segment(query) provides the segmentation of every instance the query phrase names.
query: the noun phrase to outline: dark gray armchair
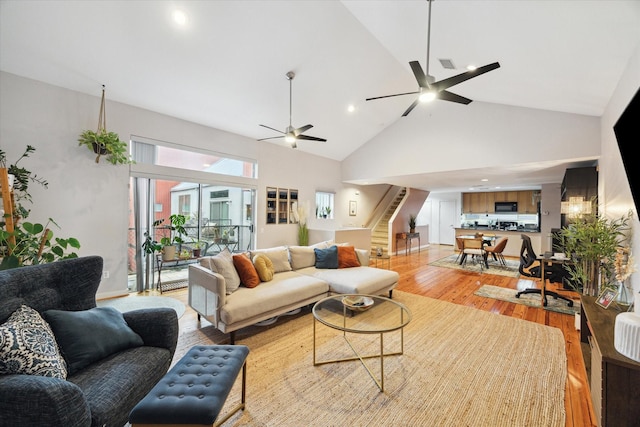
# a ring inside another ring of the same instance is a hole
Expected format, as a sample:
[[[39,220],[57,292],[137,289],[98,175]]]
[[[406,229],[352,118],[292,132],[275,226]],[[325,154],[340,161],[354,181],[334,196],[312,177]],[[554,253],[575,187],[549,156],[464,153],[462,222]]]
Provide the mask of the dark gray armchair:
[[[115,353],[68,376],[66,380],[34,375],[0,375],[0,424],[15,426],[98,426],[119,427],[127,424],[129,412],[168,371],[176,348],[178,333],[178,323],[175,311],[167,308],[137,310],[124,313],[124,318],[129,327],[142,338],[144,344]],[[50,309],[70,311],[87,310],[96,307],[95,297],[102,274],[103,260],[97,256],[89,256],[40,265],[0,271],[0,324],[5,322],[14,311],[24,304],[42,313]]]

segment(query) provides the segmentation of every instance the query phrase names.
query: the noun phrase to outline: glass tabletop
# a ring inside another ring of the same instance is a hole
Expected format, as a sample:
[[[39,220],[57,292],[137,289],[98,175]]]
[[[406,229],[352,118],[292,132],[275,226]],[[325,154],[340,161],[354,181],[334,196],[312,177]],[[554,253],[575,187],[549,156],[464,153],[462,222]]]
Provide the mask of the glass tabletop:
[[[383,296],[342,294],[328,297],[317,302],[312,309],[314,318],[325,325],[338,330],[359,333],[383,333],[401,329],[409,323],[412,317],[410,310],[405,305]]]

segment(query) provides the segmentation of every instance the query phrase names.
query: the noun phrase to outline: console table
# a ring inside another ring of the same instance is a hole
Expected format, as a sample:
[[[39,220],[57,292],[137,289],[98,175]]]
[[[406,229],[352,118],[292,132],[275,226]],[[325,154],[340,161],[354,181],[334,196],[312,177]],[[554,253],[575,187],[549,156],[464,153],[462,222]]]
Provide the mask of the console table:
[[[636,426],[640,417],[640,364],[624,356],[616,351],[614,345],[614,336],[615,316],[620,313],[614,303],[607,310],[595,303],[596,298],[583,295],[581,299],[582,308],[581,313],[581,342],[589,344],[582,347],[585,363],[588,367],[590,360],[590,388],[593,407],[600,426],[630,426]]]
[[[396,233],[396,250],[395,252],[397,256],[398,250],[398,241],[403,240],[405,241],[405,255],[411,252],[411,243],[413,239],[417,238],[419,244],[418,249],[420,253],[420,232],[408,233],[404,232],[402,233]]]

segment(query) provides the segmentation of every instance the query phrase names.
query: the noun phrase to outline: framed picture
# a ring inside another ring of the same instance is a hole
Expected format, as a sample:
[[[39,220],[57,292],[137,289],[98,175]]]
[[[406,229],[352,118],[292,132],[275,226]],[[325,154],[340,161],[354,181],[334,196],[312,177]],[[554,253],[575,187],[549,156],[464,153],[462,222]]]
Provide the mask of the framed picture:
[[[350,201],[349,204],[349,215],[352,216],[356,216],[357,212],[357,202],[355,201]]]
[[[595,302],[599,305],[607,309],[614,300],[617,295],[617,290],[609,288],[605,288],[601,293]]]

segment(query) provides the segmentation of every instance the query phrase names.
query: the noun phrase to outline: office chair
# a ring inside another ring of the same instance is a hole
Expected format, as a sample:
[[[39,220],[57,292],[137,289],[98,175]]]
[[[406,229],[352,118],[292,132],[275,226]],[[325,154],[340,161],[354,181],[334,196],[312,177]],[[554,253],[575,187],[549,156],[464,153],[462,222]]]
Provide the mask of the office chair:
[[[503,237],[493,246],[489,246],[485,247],[486,258],[491,254],[494,260],[499,261],[500,264],[506,267],[506,261],[503,255],[504,250],[508,241],[508,237]]]
[[[522,243],[520,255],[520,263],[519,270],[520,274],[528,277],[541,278],[542,267],[540,261],[533,250],[530,237],[522,233]],[[555,283],[562,283],[566,273],[562,265],[554,263],[545,264],[545,277],[541,286],[546,286],[544,280],[548,280]],[[567,301],[570,308],[574,305],[573,300],[545,288],[545,299],[543,303],[544,307],[548,305],[547,297],[550,296]],[[534,288],[529,288],[515,294],[517,299],[523,294],[541,294],[542,289]]]

